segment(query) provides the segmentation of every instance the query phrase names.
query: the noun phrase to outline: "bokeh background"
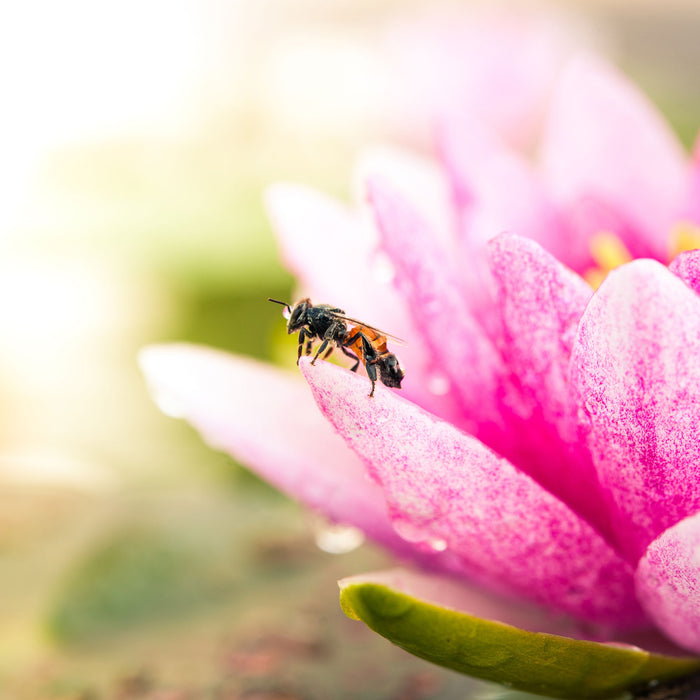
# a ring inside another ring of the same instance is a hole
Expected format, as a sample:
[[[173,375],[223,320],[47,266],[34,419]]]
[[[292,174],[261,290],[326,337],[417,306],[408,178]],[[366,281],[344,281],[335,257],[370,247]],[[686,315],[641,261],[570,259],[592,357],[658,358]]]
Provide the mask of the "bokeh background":
[[[190,340],[280,363],[294,363],[294,340],[287,338],[279,311],[265,297],[293,299],[293,280],[281,265],[261,200],[265,185],[281,180],[307,183],[349,200],[353,160],[364,143],[383,141],[429,153],[430,130],[397,40],[439,12],[474,12],[473,3],[419,0],[154,0],[29,2],[0,8],[0,561],[0,698],[124,698],[388,698],[399,699],[489,697],[500,691],[418,661],[343,616],[337,604],[336,578],[387,564],[384,554],[368,546],[334,555],[320,549],[353,549],[342,536],[337,547],[327,527],[227,458],[206,448],[189,427],[160,413],[149,397],[136,364],[137,351],[150,342]],[[537,12],[564,22],[580,40],[606,53],[650,95],[689,147],[700,119],[700,7],[695,0],[592,0],[537,7]]]

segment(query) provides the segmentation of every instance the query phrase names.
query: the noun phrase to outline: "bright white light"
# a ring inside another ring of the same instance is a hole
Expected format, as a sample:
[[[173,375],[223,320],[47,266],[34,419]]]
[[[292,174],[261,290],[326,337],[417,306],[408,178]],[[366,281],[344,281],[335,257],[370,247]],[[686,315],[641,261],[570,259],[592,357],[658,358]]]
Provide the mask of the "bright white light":
[[[381,83],[378,77],[378,66],[374,55],[359,42],[341,34],[333,35],[307,32],[288,37],[281,41],[271,53],[262,73],[261,82],[264,92],[262,98],[266,112],[279,122],[304,134],[339,134],[366,126],[373,117],[372,111],[376,106]]]
[[[57,3],[30,1],[2,4],[0,11],[0,83],[2,90],[0,128],[0,231],[13,229],[29,200],[32,181],[46,156],[60,146],[144,135],[158,139],[177,133],[190,126],[210,106],[204,104],[211,74],[220,82],[215,65],[224,62],[223,37],[218,36],[217,17],[224,10],[209,1],[202,6],[192,0],[182,2],[125,0],[115,3],[69,0]],[[233,67],[227,68],[228,89],[233,90]],[[230,40],[235,42],[236,25],[229,17]]]

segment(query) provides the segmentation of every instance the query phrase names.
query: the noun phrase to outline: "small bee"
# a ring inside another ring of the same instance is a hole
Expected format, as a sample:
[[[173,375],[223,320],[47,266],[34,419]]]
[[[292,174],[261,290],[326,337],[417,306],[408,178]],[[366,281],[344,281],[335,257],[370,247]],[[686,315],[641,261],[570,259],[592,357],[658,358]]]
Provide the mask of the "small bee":
[[[351,369],[355,373],[362,362],[372,383],[369,397],[373,397],[379,370],[379,380],[388,387],[400,388],[404,373],[399,364],[397,357],[387,349],[387,337],[401,343],[405,342],[380,330],[345,315],[344,310],[325,304],[313,305],[308,297],[296,303],[293,307],[288,303],[273,299],[267,300],[284,306],[288,334],[299,331],[297,365],[302,354],[310,355],[315,341],[320,340],[311,363],[313,366],[320,355],[325,360],[336,347],[356,362]]]

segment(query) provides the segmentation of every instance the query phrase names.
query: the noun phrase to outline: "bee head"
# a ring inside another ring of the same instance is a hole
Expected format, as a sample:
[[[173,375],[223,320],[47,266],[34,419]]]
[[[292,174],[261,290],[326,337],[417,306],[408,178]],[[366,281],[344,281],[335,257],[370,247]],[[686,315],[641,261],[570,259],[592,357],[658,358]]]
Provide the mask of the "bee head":
[[[288,318],[287,327],[288,334],[290,334],[298,331],[308,323],[307,314],[308,309],[312,306],[310,299],[306,298],[296,303],[292,309]]]
[[[379,367],[380,379],[384,385],[393,388],[400,388],[404,373],[400,366],[397,358],[394,354],[390,353],[379,363]]]

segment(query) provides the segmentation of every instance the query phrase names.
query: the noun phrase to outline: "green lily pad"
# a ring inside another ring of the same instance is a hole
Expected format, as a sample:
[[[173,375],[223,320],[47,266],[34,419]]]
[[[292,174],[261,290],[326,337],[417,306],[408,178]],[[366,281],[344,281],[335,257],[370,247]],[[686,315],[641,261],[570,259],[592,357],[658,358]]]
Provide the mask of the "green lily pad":
[[[609,698],[619,696],[630,688],[654,681],[661,681],[688,676],[700,670],[700,658],[671,656],[649,652],[634,646],[604,644],[540,632],[530,632],[508,624],[480,618],[424,601],[382,583],[373,582],[364,578],[341,580],[340,603],[347,617],[362,621],[371,629],[412,654],[437,664],[471,676],[498,683],[520,690],[559,698]]]

